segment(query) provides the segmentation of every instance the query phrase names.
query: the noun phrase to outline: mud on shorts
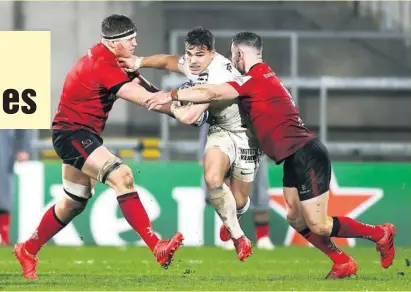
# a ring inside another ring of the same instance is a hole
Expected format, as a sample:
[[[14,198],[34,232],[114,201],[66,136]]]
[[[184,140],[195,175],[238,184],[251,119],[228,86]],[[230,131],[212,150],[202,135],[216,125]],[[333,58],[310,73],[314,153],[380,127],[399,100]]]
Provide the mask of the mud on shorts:
[[[58,156],[62,159],[64,164],[68,164],[80,170],[81,170],[85,162],[88,157],[92,152],[103,144],[103,139],[98,135],[89,131],[85,130],[75,130],[71,131],[59,130],[53,130],[52,134],[52,138],[53,146]]]
[[[231,169],[231,175],[236,178],[244,182],[253,182],[256,173],[259,166],[260,158],[262,153],[258,146],[257,140],[251,137],[249,133],[245,131],[231,132],[214,125],[215,126],[210,126],[207,137],[207,141],[205,147],[205,152],[211,148],[218,148],[229,157]]]
[[[328,151],[323,143],[319,139],[314,139],[309,142],[303,147],[298,150],[293,154],[284,160],[283,169],[283,187],[294,187],[298,190],[300,201],[308,200],[323,194],[329,190],[331,178],[331,162]]]

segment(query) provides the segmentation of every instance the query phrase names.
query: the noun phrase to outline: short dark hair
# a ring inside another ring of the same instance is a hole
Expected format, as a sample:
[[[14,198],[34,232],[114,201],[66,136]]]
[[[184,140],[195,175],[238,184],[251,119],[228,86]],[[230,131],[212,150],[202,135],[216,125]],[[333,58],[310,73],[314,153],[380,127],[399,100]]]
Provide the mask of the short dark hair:
[[[204,46],[210,51],[214,50],[215,46],[215,40],[213,34],[207,29],[203,27],[196,27],[188,32],[185,38],[185,42],[189,44],[189,45],[200,46]]]
[[[131,19],[124,15],[112,14],[104,19],[102,22],[101,27],[101,32],[103,36],[111,36],[121,34],[128,31],[132,30],[136,31],[136,27],[134,23]]]
[[[255,48],[260,51],[262,50],[263,45],[262,38],[258,35],[254,33],[250,32],[242,32],[238,33],[233,37],[232,42],[235,45],[244,45]]]

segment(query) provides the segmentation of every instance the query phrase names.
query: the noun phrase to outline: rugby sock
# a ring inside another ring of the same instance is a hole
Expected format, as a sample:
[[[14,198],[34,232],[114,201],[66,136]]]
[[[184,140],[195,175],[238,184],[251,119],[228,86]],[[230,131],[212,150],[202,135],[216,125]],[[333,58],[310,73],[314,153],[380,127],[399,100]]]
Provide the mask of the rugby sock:
[[[266,223],[255,223],[256,240],[258,241],[260,239],[264,237],[268,237],[269,235],[269,226],[268,222],[264,222]]]
[[[139,196],[137,192],[130,192],[117,197],[118,202],[122,212],[125,218],[130,225],[141,237],[145,242],[152,251],[160,240],[154,232],[152,228],[151,222],[147,214],[145,209],[140,200]]]
[[[245,206],[239,209],[237,209],[237,217],[239,218],[248,211],[249,208],[251,203],[249,196],[247,202],[245,205]]]
[[[384,235],[384,231],[381,227],[367,224],[357,221],[351,218],[347,217],[337,216],[339,217],[333,217],[333,227],[331,237],[350,238],[364,238],[369,239],[375,242],[381,239]]]
[[[231,191],[227,185],[225,183],[220,187],[218,187],[209,191],[209,198],[210,202],[231,234],[232,238],[237,239],[244,235],[244,233],[240,226],[237,216],[236,203],[235,199]]]
[[[43,216],[39,225],[36,230],[32,235],[25,243],[25,247],[26,251],[33,255],[36,255],[44,244],[48,242],[53,236],[66,226],[56,215],[55,210],[55,204],[50,208],[49,208]]]
[[[330,237],[318,235],[312,232],[307,228],[302,231],[298,232],[302,235],[314,246],[320,250],[324,253],[336,264],[341,264],[349,262],[349,256],[346,254],[337,246],[335,244]]]
[[[9,236],[10,222],[10,214],[7,212],[0,211],[0,244],[6,244],[6,245],[10,244]]]

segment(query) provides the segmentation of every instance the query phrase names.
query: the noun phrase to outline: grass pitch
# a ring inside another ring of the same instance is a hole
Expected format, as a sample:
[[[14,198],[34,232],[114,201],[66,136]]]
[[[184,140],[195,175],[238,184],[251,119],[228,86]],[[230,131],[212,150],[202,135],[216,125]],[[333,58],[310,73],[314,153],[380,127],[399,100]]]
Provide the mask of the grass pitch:
[[[280,247],[271,252],[254,249],[254,255],[245,262],[238,262],[235,252],[213,247],[192,248],[184,247],[176,253],[174,265],[165,271],[157,264],[147,248],[143,247],[67,247],[45,246],[39,255],[40,260],[38,268],[39,281],[29,281],[22,278],[20,267],[11,252],[11,248],[0,248],[0,290],[35,291],[39,290],[68,291],[84,291],[143,290],[147,291],[186,290],[206,290],[211,291],[220,290],[245,290],[249,291],[264,290],[309,290],[313,291],[330,290],[379,290],[400,291],[411,290],[411,267],[406,257],[411,257],[411,249],[398,248],[395,264],[385,271],[380,265],[378,253],[372,248],[346,248],[345,250],[357,260],[359,267],[358,277],[341,280],[324,280],[331,267],[331,261],[314,248],[300,247]]]

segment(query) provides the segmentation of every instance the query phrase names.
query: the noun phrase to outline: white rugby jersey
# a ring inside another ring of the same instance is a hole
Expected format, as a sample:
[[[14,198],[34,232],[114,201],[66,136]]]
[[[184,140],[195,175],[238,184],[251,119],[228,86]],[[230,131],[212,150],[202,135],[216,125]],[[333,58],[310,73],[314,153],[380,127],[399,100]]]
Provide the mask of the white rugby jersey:
[[[226,58],[220,54],[217,53],[209,65],[203,72],[198,75],[194,75],[190,73],[188,62],[185,62],[184,56],[181,57],[178,64],[181,72],[185,74],[190,81],[196,84],[220,84],[225,82],[232,81],[237,77],[241,76],[238,70],[232,66],[232,63]],[[208,111],[215,119],[218,126],[230,131],[246,131],[246,128],[240,126],[244,125],[249,126],[249,124],[244,120],[245,114],[239,104],[238,98],[234,100],[222,101],[215,101],[211,102]]]

